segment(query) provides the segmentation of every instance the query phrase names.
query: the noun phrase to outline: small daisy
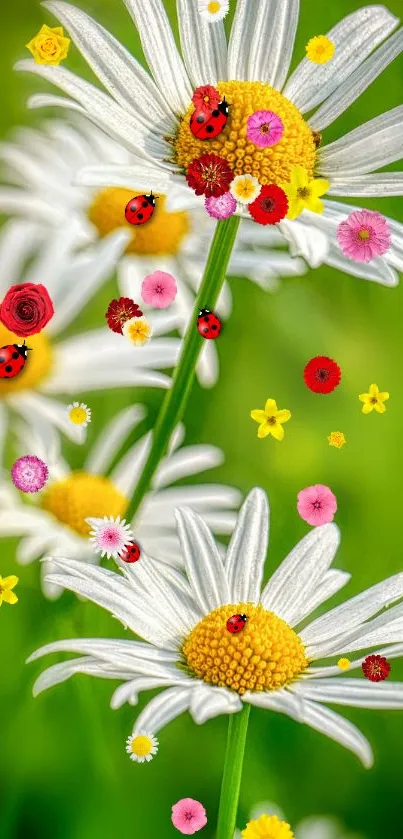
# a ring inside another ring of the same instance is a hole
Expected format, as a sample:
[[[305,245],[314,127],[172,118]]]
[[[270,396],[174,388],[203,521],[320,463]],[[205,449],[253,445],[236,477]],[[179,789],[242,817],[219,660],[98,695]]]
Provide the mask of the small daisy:
[[[343,448],[341,447],[347,443],[344,433],[339,431],[332,431],[327,438],[329,446],[339,448],[337,449]]]
[[[377,413],[382,414],[386,412],[386,406],[384,403],[389,399],[390,395],[388,392],[380,392],[379,387],[375,384],[371,384],[368,393],[363,393],[359,395],[359,400],[364,403],[362,409],[362,413],[367,414],[371,413],[374,409]]]
[[[131,760],[139,763],[150,762],[158,751],[159,744],[158,740],[154,735],[144,731],[141,731],[129,736],[126,742],[126,751],[129,755]]]
[[[343,657],[338,660],[337,665],[341,671],[345,671],[349,669],[351,665],[351,660],[345,657]]]
[[[11,475],[14,485],[21,491],[25,493],[35,493],[41,490],[45,485],[48,479],[49,473],[48,467],[44,461],[34,455],[26,455],[17,459],[14,463],[11,469]]]
[[[151,327],[146,318],[142,317],[140,318],[136,317],[128,320],[123,324],[122,331],[123,335],[133,344],[137,346],[143,346],[150,340],[152,333]]]
[[[242,204],[247,205],[251,203],[257,199],[260,193],[262,188],[257,179],[253,176],[249,174],[236,176],[233,180],[230,187],[230,192],[235,199]]]
[[[117,518],[104,516],[103,518],[91,517],[85,519],[91,528],[89,541],[93,544],[93,548],[95,552],[100,554],[102,558],[106,555],[108,559],[112,557],[117,558],[123,551],[132,538],[133,535],[130,526],[119,516],[115,517]]]
[[[355,753],[367,768],[374,762],[370,744],[352,722],[328,708],[326,703],[365,708],[403,710],[403,681],[369,684],[365,678],[344,677],[336,663],[340,656],[359,651],[349,670],[360,670],[367,650],[386,643],[387,647],[377,653],[393,659],[402,655],[403,630],[401,618],[403,590],[403,573],[396,574],[313,619],[312,614],[348,582],[350,575],[330,568],[339,544],[339,530],[333,523],[315,528],[302,539],[262,587],[267,549],[269,513],[265,492],[257,488],[250,493],[242,506],[225,558],[220,553],[204,520],[187,507],[175,511],[187,578],[177,574],[166,562],[146,556],[144,561],[129,566],[117,559],[118,573],[58,556],[51,559],[55,582],[108,610],[145,643],[130,639],[74,639],[50,643],[32,655],[31,660],[58,651],[81,653],[80,671],[105,676],[105,667],[121,673],[123,683],[116,690],[111,703],[114,708],[128,702],[136,705],[139,691],[163,687],[138,715],[133,734],[149,729],[155,734],[168,723],[187,710],[199,725],[220,714],[241,712],[244,703],[284,714],[319,731]],[[35,695],[77,672],[77,657],[41,674],[34,687]],[[245,614],[248,621],[237,636],[227,632],[227,621],[233,614]],[[251,649],[253,654],[246,666],[238,651]]]
[[[335,44],[330,39],[322,35],[311,38],[306,46],[306,52],[308,60],[317,64],[324,64],[330,61],[333,57],[335,53]]]
[[[179,832],[185,835],[192,835],[202,829],[207,823],[206,811],[203,805],[199,802],[191,798],[185,798],[178,801],[172,808],[172,814],[171,819],[174,826]]]
[[[72,404],[68,405],[66,409],[69,421],[74,425],[86,428],[91,421],[91,410],[85,403],[73,402]]]
[[[284,133],[284,125],[280,116],[272,111],[265,110],[257,111],[248,118],[247,125],[247,133],[248,139],[258,147],[265,148],[272,146],[279,142],[282,138]]]
[[[386,254],[391,246],[391,232],[386,219],[378,212],[363,210],[352,213],[345,221],[339,224],[337,231],[337,239],[341,249],[346,256],[357,262],[368,263],[376,257]]]
[[[198,8],[200,16],[208,22],[220,21],[224,19],[229,10],[229,0],[198,0]]]
[[[332,521],[337,510],[337,499],[331,490],[326,486],[318,484],[301,490],[298,494],[297,510],[302,519],[312,526],[320,526]]]
[[[212,196],[205,198],[205,208],[210,216],[218,220],[223,220],[232,216],[235,212],[237,208],[237,201],[230,192],[226,192],[222,196],[216,197]]]
[[[11,575],[5,578],[0,575],[0,608],[3,602],[13,605],[18,602],[18,598],[13,590],[18,583],[19,579],[16,575]]]
[[[157,270],[151,274],[147,275],[143,281],[141,289],[141,295],[144,302],[156,308],[166,308],[170,306],[175,299],[177,292],[177,287],[175,277],[165,271]]]

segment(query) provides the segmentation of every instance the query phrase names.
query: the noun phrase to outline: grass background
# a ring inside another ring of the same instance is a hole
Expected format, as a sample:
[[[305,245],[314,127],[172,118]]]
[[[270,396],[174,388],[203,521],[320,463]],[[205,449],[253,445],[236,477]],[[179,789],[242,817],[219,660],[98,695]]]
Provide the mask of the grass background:
[[[219,384],[209,392],[195,386],[186,411],[187,441],[212,442],[223,448],[227,462],[210,477],[248,490],[258,483],[269,492],[272,511],[271,545],[266,569],[267,574],[308,530],[296,513],[296,492],[317,481],[331,486],[340,506],[336,518],[343,535],[337,566],[354,573],[346,592],[353,594],[401,569],[402,450],[401,443],[402,392],[401,333],[403,286],[393,290],[361,281],[323,267],[301,278],[284,280],[276,294],[269,295],[244,280],[231,280],[234,301],[233,314],[219,343],[221,374]],[[205,803],[210,821],[202,836],[213,838],[224,753],[227,721],[223,716],[197,728],[186,714],[161,732],[159,756],[147,767],[130,763],[123,748],[135,711],[127,706],[114,713],[107,707],[114,684],[79,676],[33,701],[30,687],[42,664],[25,666],[25,657],[41,643],[70,636],[117,635],[120,627],[105,613],[66,594],[56,604],[45,601],[40,591],[38,565],[22,568],[15,565],[15,539],[1,543],[0,574],[19,573],[19,606],[0,610],[1,675],[0,680],[0,838],[21,837],[63,839],[104,839],[113,835],[168,839],[178,835],[170,823],[170,806],[181,797],[191,796]],[[390,836],[401,836],[402,717],[398,712],[342,711],[361,728],[374,745],[375,769],[366,772],[352,755],[326,738],[281,716],[252,709],[238,823],[243,827],[251,806],[266,797],[281,805],[292,824],[312,813],[337,814],[348,827],[371,839],[381,839],[386,825]],[[1,135],[5,135],[15,124],[38,124],[42,115],[25,110],[26,96],[39,88],[38,80],[12,72],[13,61],[25,55],[24,45],[50,16],[34,0],[13,0],[2,26],[0,61],[2,84]],[[325,143],[403,100],[403,58],[399,58],[324,136]],[[304,1],[293,63],[301,56],[308,38],[333,26],[338,19],[361,6],[356,0]],[[157,391],[122,392],[82,396],[94,410],[88,445],[109,416],[131,401],[145,401],[149,408],[148,426],[153,423],[162,394]],[[308,358],[323,353],[336,359],[344,372],[341,386],[327,398],[313,395],[303,384],[301,373]],[[262,406],[269,395],[294,413],[283,443],[257,440],[249,409]],[[89,0],[81,4],[141,58],[139,39],[120,0]],[[392,395],[385,415],[362,416],[358,396],[373,381]],[[112,282],[79,317],[72,331],[101,323],[105,305],[115,291]],[[329,447],[326,438],[331,430],[343,430],[349,443],[340,451]],[[401,199],[379,201],[378,209],[403,220]],[[67,65],[91,77],[77,52],[72,49]],[[72,466],[79,467],[84,453],[68,444],[65,449]],[[398,15],[401,0],[390,0],[388,7]],[[393,661],[393,677],[403,677],[403,668]],[[165,1],[174,21],[174,0]]]

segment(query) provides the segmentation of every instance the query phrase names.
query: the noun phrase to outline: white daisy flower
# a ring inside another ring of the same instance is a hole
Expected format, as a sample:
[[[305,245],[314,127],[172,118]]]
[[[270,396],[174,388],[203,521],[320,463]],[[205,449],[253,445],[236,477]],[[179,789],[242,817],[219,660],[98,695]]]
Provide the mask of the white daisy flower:
[[[84,403],[76,401],[67,406],[66,410],[69,421],[76,427],[86,428],[91,421],[91,409]]]
[[[122,552],[133,536],[130,525],[126,524],[125,519],[121,519],[120,516],[115,517],[111,516],[97,517],[89,517],[84,520],[91,526],[89,537],[89,541],[92,543],[94,551],[99,554],[102,558],[106,556],[108,559],[112,557],[116,559]]]
[[[126,702],[137,704],[139,691],[163,687],[164,691],[151,700],[135,721],[134,734],[144,729],[157,732],[187,709],[198,724],[220,714],[238,713],[245,703],[284,714],[328,736],[356,754],[367,768],[373,761],[370,743],[350,721],[326,707],[326,703],[377,709],[403,709],[403,683],[388,681],[376,684],[359,677],[341,676],[339,667],[327,661],[345,653],[390,643],[382,652],[390,659],[403,653],[402,599],[403,595],[403,573],[397,574],[310,621],[309,615],[345,584],[350,575],[330,567],[339,543],[339,531],[333,523],[315,528],[299,542],[261,590],[268,535],[268,511],[265,493],[258,488],[250,493],[242,508],[224,560],[201,516],[186,507],[177,511],[178,530],[186,571],[186,577],[162,562],[142,554],[142,561],[129,566],[118,560],[122,575],[57,556],[51,562],[55,569],[54,582],[105,607],[129,629],[146,641],[103,639],[72,639],[49,644],[33,654],[32,661],[50,652],[65,651],[84,654],[84,658],[58,664],[42,673],[34,687],[35,694],[65,679],[78,670],[106,677],[119,672],[125,683],[114,692],[111,705],[116,708]],[[350,666],[357,670],[363,661],[362,653]]]
[[[35,433],[29,425],[19,428],[22,449],[42,458],[48,466],[49,478],[44,491],[35,496],[36,505],[25,505],[18,491],[4,483],[0,486],[0,536],[15,536],[22,537],[16,552],[17,561],[23,565],[53,554],[74,557],[93,564],[98,561],[88,538],[90,529],[85,519],[123,516],[140,477],[151,443],[151,433],[142,436],[111,469],[121,447],[147,414],[143,405],[135,405],[122,410],[107,424],[89,452],[80,470],[72,471],[61,455],[58,437],[36,422]],[[223,462],[223,454],[217,447],[204,444],[183,446],[184,427],[178,427],[172,439],[168,454],[161,462],[150,490],[130,524],[136,541],[147,551],[162,557],[172,565],[180,565],[182,560],[174,522],[174,508],[188,501],[204,515],[215,533],[225,535],[232,531],[235,519],[234,509],[239,506],[241,494],[230,486],[214,483],[204,483],[175,486],[175,482],[218,466]],[[60,589],[45,583],[43,592],[51,597],[60,594]],[[42,567],[43,574],[50,570],[45,562]]]
[[[330,144],[322,146],[321,134],[362,94],[403,49],[403,29],[397,29],[399,20],[382,5],[362,6],[335,25],[325,36],[336,46],[332,61],[318,66],[304,57],[288,79],[299,15],[299,0],[285,0],[278,4],[263,0],[257,5],[249,0],[238,0],[228,45],[222,20],[213,25],[199,18],[198,0],[177,0],[178,19],[182,56],[178,50],[162,0],[124,0],[138,30],[150,76],[115,38],[76,6],[54,0],[45,4],[60,20],[106,90],[106,94],[63,67],[36,65],[31,58],[18,62],[17,69],[31,71],[60,87],[68,98],[45,94],[34,96],[30,106],[57,105],[83,113],[136,156],[135,164],[87,168],[81,175],[82,182],[100,186],[114,183],[136,189],[147,179],[167,195],[175,184],[185,185],[185,173],[191,161],[212,149],[233,166],[234,176],[250,172],[261,182],[281,185],[296,165],[315,176],[330,181],[329,195],[364,198],[403,194],[402,172],[377,172],[402,157],[403,111],[401,106],[378,116]],[[300,253],[314,265],[323,257],[328,236],[333,250],[337,248],[333,222],[341,205],[331,200],[326,202],[323,216],[304,210],[297,221],[284,220],[276,227],[295,253]],[[214,85],[231,106],[228,121],[220,135],[211,141],[200,141],[189,130],[193,89],[206,84]],[[393,221],[391,249],[367,265],[350,261],[338,250],[331,261],[346,273],[394,286],[403,267],[403,228]],[[271,110],[281,118],[285,131],[274,156],[271,148],[259,148],[245,156],[246,123],[251,111],[251,99],[256,110]],[[240,127],[238,137],[233,139],[233,118]]]
[[[145,277],[157,270],[163,270],[175,277],[178,291],[175,303],[169,307],[168,323],[184,332],[193,309],[195,296],[202,277],[214,227],[201,202],[186,188],[173,189],[170,195],[171,209],[161,192],[159,175],[150,179],[148,169],[144,169],[144,180],[137,183],[138,189],[148,192],[153,188],[159,196],[153,216],[148,223],[140,228],[128,224],[124,216],[125,207],[134,192],[112,175],[105,188],[90,184],[92,179],[82,178],[78,171],[83,167],[95,166],[103,171],[112,164],[127,167],[134,166],[136,159],[132,152],[107,136],[87,120],[75,116],[69,124],[61,120],[46,120],[40,130],[19,129],[9,141],[0,143],[0,151],[6,183],[0,186],[0,210],[11,217],[8,223],[3,246],[0,238],[0,262],[9,266],[11,249],[17,260],[22,260],[25,248],[43,249],[53,238],[58,228],[74,225],[76,245],[82,247],[122,227],[129,239],[116,258],[119,288],[122,295],[134,299],[148,315],[148,308],[141,299],[141,285]],[[294,276],[305,273],[305,263],[300,259],[291,258],[284,248],[284,236],[271,230],[264,240],[263,248],[258,249],[247,229],[253,226],[251,222],[241,227],[231,260],[229,274],[233,276],[246,276],[266,290],[273,290],[280,276]],[[212,386],[218,379],[218,357],[214,342],[205,342],[197,369],[199,380],[205,386]],[[227,319],[231,310],[231,297],[229,287],[225,285],[216,307],[219,316]],[[42,281],[45,285],[53,279],[53,264],[45,260],[42,265]]]
[[[346,830],[336,818],[325,816],[313,816],[304,819],[293,828],[295,839],[364,839],[364,837],[352,833]],[[281,808],[269,801],[258,804],[254,807],[250,813],[248,821],[258,820],[264,814],[277,816],[280,820],[287,820]],[[235,830],[234,839],[242,839],[241,831]]]
[[[139,763],[150,762],[158,751],[159,742],[157,738],[148,732],[142,731],[134,735],[129,736],[126,742],[126,751],[129,755],[131,760]]]
[[[200,16],[208,22],[223,20],[229,10],[229,0],[198,0],[198,8]]]

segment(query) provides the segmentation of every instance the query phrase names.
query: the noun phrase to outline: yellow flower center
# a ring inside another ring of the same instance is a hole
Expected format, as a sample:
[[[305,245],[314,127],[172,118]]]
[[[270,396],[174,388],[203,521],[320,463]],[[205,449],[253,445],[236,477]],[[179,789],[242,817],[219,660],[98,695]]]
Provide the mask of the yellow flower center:
[[[36,335],[25,338],[27,346],[33,351],[28,352],[27,360],[23,369],[14,378],[8,379],[0,379],[0,398],[27,389],[36,389],[38,384],[44,380],[50,373],[53,359],[51,346],[49,340],[43,331]],[[10,344],[23,344],[24,339],[17,336],[0,323],[0,348]]]
[[[44,509],[51,513],[61,522],[67,525],[81,536],[87,536],[91,528],[84,520],[89,517],[123,516],[126,510],[128,502],[108,477],[88,474],[84,472],[73,472],[70,476],[54,483],[45,491],[42,497],[42,505]]]
[[[302,187],[297,190],[297,196],[303,200],[309,199],[310,195],[310,191],[308,187]]]
[[[68,414],[70,422],[76,425],[81,425],[86,422],[87,418],[87,413],[85,409],[81,407],[75,407],[70,410],[69,414]]]
[[[364,241],[366,241],[370,239],[370,232],[366,229],[364,228],[360,230],[357,235],[359,240]]]
[[[242,839],[294,839],[294,834],[291,829],[289,824],[280,820],[276,815],[270,816],[266,814],[262,814],[259,818],[248,823],[246,829],[242,831]]]
[[[308,665],[302,642],[298,636],[288,624],[271,612],[266,611],[261,605],[256,606],[250,603],[220,606],[201,620],[193,629],[183,644],[183,654],[188,668],[199,678],[210,684],[231,688],[241,694],[249,690],[259,691],[276,689],[288,683],[303,672]],[[237,614],[247,615],[246,626],[234,635],[227,628],[227,622],[230,617]]]
[[[268,85],[260,82],[230,81],[217,84],[221,99],[225,97],[230,107],[228,120],[221,133],[211,140],[199,140],[190,132],[189,121],[194,109],[193,103],[189,108],[180,125],[175,144],[176,162],[186,170],[191,162],[205,153],[213,153],[225,159],[232,170],[235,176],[247,173],[254,175],[261,184],[273,183],[278,185],[289,182],[293,167],[298,165],[305,168],[309,177],[313,176],[316,150],[313,133],[297,108],[280,93]],[[255,112],[261,110],[271,110],[280,117],[284,126],[283,138],[275,145],[265,148],[258,147],[247,138],[247,119]]]
[[[130,228],[132,236],[125,253],[141,255],[170,255],[178,253],[183,240],[190,228],[188,214],[181,211],[171,213],[165,210],[166,198],[162,196],[157,197],[155,210],[150,220],[143,225],[130,225],[125,219],[125,208],[130,199],[141,193],[117,187],[111,187],[99,191],[88,211],[88,216],[102,237],[119,228],[124,227]]]
[[[150,738],[145,735],[139,735],[136,737],[134,737],[130,744],[131,751],[138,757],[145,757],[152,752],[153,744]]]
[[[217,13],[220,9],[220,3],[215,0],[211,0],[208,5],[208,11],[213,14]]]

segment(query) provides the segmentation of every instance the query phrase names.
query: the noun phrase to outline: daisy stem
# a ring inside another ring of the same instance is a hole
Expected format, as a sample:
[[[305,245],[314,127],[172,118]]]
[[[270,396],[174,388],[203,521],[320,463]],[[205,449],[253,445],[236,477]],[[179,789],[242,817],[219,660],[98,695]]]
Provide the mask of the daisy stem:
[[[200,336],[196,327],[199,311],[203,308],[213,309],[222,288],[237,232],[240,220],[236,215],[228,219],[218,222],[210,249],[202,281],[195,301],[195,305],[183,339],[180,357],[174,373],[171,387],[166,393],[154,428],[151,449],[125,516],[127,520],[131,521],[150,486],[153,477],[161,460],[166,453],[174,429],[182,419],[192,386],[197,362],[205,339]]]
[[[228,729],[227,744],[221,790],[216,839],[233,839],[235,830],[245,747],[250,709],[250,705],[245,703],[241,711],[230,716]]]

